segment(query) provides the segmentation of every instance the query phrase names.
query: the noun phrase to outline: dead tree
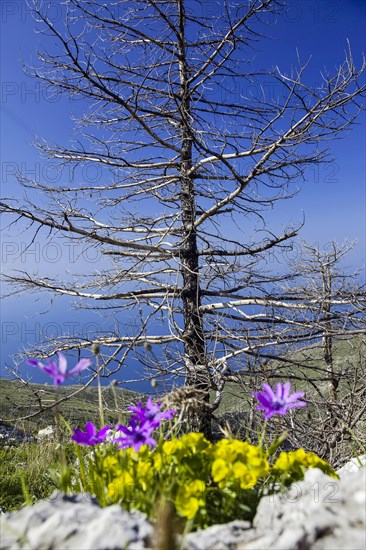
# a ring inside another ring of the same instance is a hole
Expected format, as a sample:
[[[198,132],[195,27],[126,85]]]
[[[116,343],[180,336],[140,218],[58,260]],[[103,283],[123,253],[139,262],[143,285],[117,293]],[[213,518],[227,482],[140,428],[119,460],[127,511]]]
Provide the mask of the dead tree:
[[[287,379],[292,380],[298,389],[305,390],[308,408],[282,419],[277,419],[277,426],[288,430],[289,435],[287,443],[296,448],[303,446],[315,452],[332,463],[340,465],[353,457],[357,448],[361,454],[366,442],[365,437],[366,409],[365,401],[366,391],[366,290],[361,270],[355,271],[347,267],[347,255],[353,247],[353,243],[338,244],[332,241],[322,250],[303,241],[296,251],[299,259],[289,262],[293,277],[277,289],[278,302],[286,303],[288,307],[284,315],[278,307],[272,312],[272,319],[283,323],[282,334],[287,334],[288,346],[281,349],[282,355],[262,350],[260,357],[254,358],[254,364],[250,372],[246,370],[231,377],[233,381],[237,378],[241,385],[243,394],[249,395],[258,376],[272,385],[277,381]],[[255,419],[251,421],[252,435],[259,433],[262,415],[254,415]],[[268,327],[268,342],[273,334],[273,329]],[[308,342],[304,346],[306,329],[309,335]]]
[[[353,446],[358,446],[360,441],[365,442],[362,432],[366,418],[366,408],[364,402],[366,389],[365,378],[366,290],[361,270],[351,271],[345,264],[347,254],[352,250],[354,243],[338,244],[332,241],[323,250],[302,241],[302,253],[299,261],[294,263],[292,268],[296,275],[296,282],[292,287],[292,292],[298,299],[310,305],[313,325],[321,330],[321,339],[313,349],[303,350],[301,357],[303,377],[313,384],[315,391],[309,398],[310,405],[306,420],[302,419],[303,426],[309,438],[316,442],[318,452],[332,462],[346,452],[345,441],[350,441],[356,436]],[[348,451],[353,447],[348,445]]]
[[[331,401],[337,401],[337,390],[342,373],[336,371],[334,360],[334,342],[336,338],[361,334],[366,332],[365,320],[366,292],[364,281],[360,280],[361,270],[351,272],[342,263],[346,255],[352,250],[354,243],[345,243],[340,245],[335,242],[329,243],[324,250],[302,241],[301,259],[293,264],[292,268],[296,276],[297,284],[293,284],[291,291],[298,299],[310,304],[312,309],[311,315],[314,325],[320,328],[322,336],[321,345],[321,352],[326,369],[326,373],[329,397]]]
[[[271,13],[283,9],[276,0],[218,1],[216,15],[206,13],[206,0],[122,0],[101,3],[95,0],[68,0],[63,10],[64,20],[52,21],[43,2],[35,1],[34,11],[39,31],[44,32],[45,50],[38,53],[39,63],[31,73],[50,88],[89,103],[91,109],[78,119],[79,141],[67,147],[39,142],[38,147],[46,157],[75,168],[87,162],[105,168],[105,182],[50,185],[44,181],[21,180],[29,195],[22,205],[5,197],[1,202],[1,211],[34,227],[48,229],[51,239],[60,237],[99,248],[106,261],[93,278],[80,276],[74,280],[56,280],[28,273],[12,274],[7,278],[21,290],[35,289],[74,297],[90,306],[122,313],[136,311],[136,320],[126,333],[91,336],[89,340],[56,342],[44,352],[89,346],[92,340],[111,354],[118,367],[129,354],[145,346],[159,345],[162,349],[150,372],[181,376],[198,395],[197,406],[190,419],[191,427],[210,435],[211,412],[218,406],[227,368],[235,360],[283,344],[294,336],[271,316],[274,308],[288,306],[272,296],[270,290],[282,277],[264,270],[266,255],[289,245],[300,227],[285,227],[282,234],[273,234],[265,222],[265,212],[279,200],[293,196],[292,182],[302,177],[309,166],[330,161],[325,144],[347,131],[358,115],[366,88],[360,81],[366,65],[356,68],[350,48],[337,72],[323,75],[318,88],[311,88],[307,79],[307,62],[288,72],[281,66],[263,69],[252,64],[252,43],[264,37],[260,34]],[[260,91],[256,98],[245,93],[245,87],[254,82]],[[165,319],[159,335],[151,328],[161,313]],[[268,97],[262,83],[273,83],[276,97]],[[210,403],[210,389],[217,391],[217,398]],[[268,342],[266,326],[274,328]],[[33,198],[38,190],[41,200]]]

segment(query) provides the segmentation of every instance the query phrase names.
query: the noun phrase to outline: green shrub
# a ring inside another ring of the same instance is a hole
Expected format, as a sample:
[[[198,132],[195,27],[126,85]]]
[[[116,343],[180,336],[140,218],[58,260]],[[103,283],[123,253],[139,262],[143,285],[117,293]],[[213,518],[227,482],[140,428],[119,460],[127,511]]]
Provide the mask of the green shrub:
[[[120,450],[110,442],[95,446],[85,457],[80,456],[81,470],[74,469],[69,478],[68,490],[72,492],[85,491],[94,493],[102,506],[119,503],[127,510],[137,509],[147,514],[151,519],[155,519],[160,503],[169,502],[179,517],[191,528],[203,528],[213,524],[231,521],[238,518],[252,520],[261,497],[276,491],[294,481],[302,479],[307,468],[319,467],[329,475],[337,477],[335,471],[324,461],[312,453],[307,453],[302,449],[288,453],[282,452],[276,460],[260,446],[237,440],[226,438],[214,443],[207,441],[201,433],[190,433],[164,442],[162,437],[153,451],[144,444],[138,452],[130,448]]]

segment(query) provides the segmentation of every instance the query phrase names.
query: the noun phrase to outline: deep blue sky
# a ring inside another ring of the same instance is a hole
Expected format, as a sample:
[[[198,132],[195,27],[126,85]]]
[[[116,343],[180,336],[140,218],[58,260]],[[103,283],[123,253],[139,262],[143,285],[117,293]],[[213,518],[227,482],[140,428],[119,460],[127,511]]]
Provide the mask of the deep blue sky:
[[[21,69],[21,58],[31,63],[38,45],[45,39],[34,31],[34,25],[24,0],[1,0],[1,14],[1,196],[17,196],[19,192],[14,174],[17,168],[29,175],[55,181],[59,177],[53,163],[46,165],[32,145],[35,135],[62,144],[75,135],[71,115],[84,107],[81,103],[58,97],[50,98],[40,88],[39,82],[26,76]],[[348,260],[358,267],[365,262],[366,209],[365,190],[365,113],[359,119],[358,124],[344,140],[332,142],[330,149],[335,158],[333,165],[308,170],[302,192],[294,199],[278,205],[268,218],[272,227],[277,228],[291,220],[300,220],[304,211],[306,223],[301,236],[308,241],[322,245],[332,240],[357,239],[358,243]],[[365,0],[302,0],[287,2],[287,8],[275,23],[268,26],[267,33],[273,39],[261,42],[255,61],[256,66],[270,68],[277,64],[284,73],[297,63],[297,54],[304,61],[312,57],[307,79],[315,85],[320,82],[320,71],[326,67],[331,73],[343,60],[349,38],[357,66],[361,63],[361,53],[365,52],[366,4]],[[91,321],[103,325],[103,321],[93,314],[71,312],[67,300],[58,300],[47,314],[49,302],[38,294],[11,298],[2,303],[1,372],[4,376],[4,365],[9,362],[9,355],[38,340],[42,330],[59,331],[70,328],[70,322],[78,323],[76,329]],[[57,248],[39,249],[28,255],[25,263],[20,261],[18,253],[27,236],[13,230],[2,235],[2,259],[5,271],[12,267],[25,268],[46,267],[48,274],[63,273],[70,259],[63,251],[60,257]],[[91,258],[87,267],[92,269],[95,264]],[[55,17],[58,12],[57,2],[54,2]],[[88,177],[93,178],[93,173],[88,173]]]

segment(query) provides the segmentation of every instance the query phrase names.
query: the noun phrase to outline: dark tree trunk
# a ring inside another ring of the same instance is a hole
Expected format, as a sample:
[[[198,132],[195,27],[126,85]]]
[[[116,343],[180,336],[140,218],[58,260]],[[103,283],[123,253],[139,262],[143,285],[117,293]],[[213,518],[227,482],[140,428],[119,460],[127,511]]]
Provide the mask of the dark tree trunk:
[[[338,381],[334,373],[333,350],[332,321],[331,303],[332,289],[332,278],[329,266],[325,266],[322,271],[323,285],[323,302],[324,324],[324,331],[322,340],[324,361],[326,365],[328,382],[329,393],[330,397],[334,403],[337,399],[337,391]]]
[[[197,404],[189,414],[189,425],[191,430],[202,432],[207,438],[211,439],[211,413],[208,405],[210,397],[210,384],[208,368],[206,364],[205,341],[200,310],[201,301],[199,279],[199,259],[195,226],[196,214],[196,200],[194,186],[194,180],[190,173],[192,165],[192,144],[190,107],[189,74],[186,61],[185,38],[185,18],[183,0],[180,0],[178,5],[179,13],[180,85],[181,148],[180,180],[181,184],[181,199],[183,231],[180,255],[183,284],[182,293],[184,324],[184,352],[187,368],[186,385],[194,388],[197,392]]]

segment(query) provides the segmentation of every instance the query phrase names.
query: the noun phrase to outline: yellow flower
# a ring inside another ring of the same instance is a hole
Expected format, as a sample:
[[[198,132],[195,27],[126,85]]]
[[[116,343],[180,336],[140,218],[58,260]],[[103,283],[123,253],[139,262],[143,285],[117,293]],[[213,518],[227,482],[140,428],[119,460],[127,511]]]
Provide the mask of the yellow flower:
[[[215,482],[219,482],[223,480],[227,477],[230,472],[230,469],[227,464],[225,460],[221,458],[218,458],[213,462],[211,471],[213,479]]]
[[[223,439],[216,443],[214,449],[214,453],[215,457],[221,458],[226,460],[231,463],[234,462],[238,455],[239,454],[245,454],[246,450],[245,443],[235,440],[231,440]]]
[[[205,483],[200,480],[194,480],[182,486],[178,489],[177,495],[175,500],[175,504],[177,512],[182,516],[188,519],[193,519],[201,506],[202,508],[205,504],[205,500],[202,498],[204,494],[206,488]]]
[[[128,495],[132,493],[133,485],[133,479],[131,475],[126,471],[121,471],[119,476],[116,477],[113,481],[108,484],[107,491],[107,497],[113,502],[117,502],[122,499],[126,498]]]
[[[162,455],[160,452],[156,452],[153,456],[153,461],[154,467],[156,471],[160,471],[161,470],[163,466],[163,462]]]
[[[248,472],[244,474],[241,478],[240,483],[240,488],[243,489],[249,489],[255,486],[258,480],[258,475],[253,471],[248,471]]]
[[[201,452],[209,448],[211,444],[208,440],[205,439],[202,433],[197,433],[193,432],[182,436],[181,441],[182,445],[190,449],[190,452],[196,453]]]
[[[312,452],[308,452],[307,455],[307,464],[309,468],[318,468],[331,477],[338,479],[340,479],[338,475],[332,467],[325,461]]]
[[[103,461],[103,469],[114,472],[117,468],[118,470],[119,464],[117,458],[114,456],[107,456]]]
[[[238,479],[246,475],[248,472],[249,471],[247,466],[241,462],[240,461],[236,461],[233,465],[232,467],[233,473],[235,479]]]
[[[167,455],[173,455],[183,448],[182,442],[177,439],[174,439],[170,441],[164,442],[163,447],[163,452]]]
[[[225,439],[220,441],[215,445],[213,453],[215,459],[212,465],[211,473],[214,481],[218,483],[221,488],[233,482],[240,482],[240,488],[247,489],[253,487],[257,482],[259,477],[267,475],[269,471],[269,465],[264,455],[262,448],[237,440],[229,440]]]
[[[153,472],[151,464],[147,462],[141,461],[139,461],[137,465],[137,481],[144,491],[148,491],[147,490],[150,484],[151,485],[153,478]]]
[[[325,461],[312,452],[307,452],[302,448],[295,451],[285,452],[281,452],[273,467],[274,473],[297,472],[303,472],[305,468],[318,468],[331,477],[338,478],[338,476],[331,466]]]

